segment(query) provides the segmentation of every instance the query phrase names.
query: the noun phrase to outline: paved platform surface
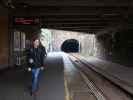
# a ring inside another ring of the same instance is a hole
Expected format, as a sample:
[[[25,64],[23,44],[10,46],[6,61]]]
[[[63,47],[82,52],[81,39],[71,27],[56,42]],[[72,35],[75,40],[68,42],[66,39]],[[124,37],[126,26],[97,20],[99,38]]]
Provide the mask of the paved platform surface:
[[[64,66],[62,58],[63,57],[59,54],[61,53],[53,53],[49,54],[47,59],[46,62],[47,69],[42,72],[41,72],[40,76],[40,80],[39,85],[40,83],[39,89],[37,93],[37,100],[64,100]],[[3,73],[0,73],[0,100],[33,100],[33,99],[30,95],[28,88],[30,86],[31,82],[31,72],[28,72],[21,69],[11,69],[13,70],[9,70]]]
[[[29,90],[28,88],[31,83],[31,73],[23,70],[21,69],[12,69],[5,72],[1,73],[0,74],[0,100],[32,100],[32,97],[30,95]]]
[[[62,57],[61,53],[50,53],[48,56],[47,60],[46,58],[46,63],[47,69],[43,71],[40,75],[40,79],[39,90],[37,94],[37,100],[63,100],[65,99],[64,88],[64,66]]]
[[[133,95],[133,67],[124,66],[116,63],[114,63],[107,61],[99,59],[94,57],[86,58],[79,56],[84,60],[85,60],[89,63],[91,68],[105,76],[105,77],[109,79],[113,82],[118,85],[122,88],[124,89]]]

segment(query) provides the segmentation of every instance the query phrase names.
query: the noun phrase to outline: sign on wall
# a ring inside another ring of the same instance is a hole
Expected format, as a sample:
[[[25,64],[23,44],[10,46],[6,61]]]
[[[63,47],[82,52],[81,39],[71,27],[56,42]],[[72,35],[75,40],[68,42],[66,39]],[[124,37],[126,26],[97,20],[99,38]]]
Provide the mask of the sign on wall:
[[[13,24],[16,25],[39,25],[40,23],[40,18],[38,17],[13,17]]]

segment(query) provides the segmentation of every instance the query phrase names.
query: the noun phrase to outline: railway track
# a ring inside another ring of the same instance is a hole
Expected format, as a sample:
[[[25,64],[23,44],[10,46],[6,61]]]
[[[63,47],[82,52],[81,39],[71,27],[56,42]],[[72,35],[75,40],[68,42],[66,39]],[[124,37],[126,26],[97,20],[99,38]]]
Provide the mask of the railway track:
[[[106,100],[106,98],[104,96],[94,84],[92,81],[88,80],[87,76],[81,71],[79,71],[80,74],[84,80],[88,87],[91,91],[97,100]]]
[[[131,94],[124,90],[122,88],[115,84],[111,81],[102,75],[98,73],[89,67],[89,64],[86,63],[82,60],[76,56],[72,55],[69,55],[70,60],[71,60],[76,67],[86,83],[91,90],[94,94],[97,100],[133,100],[133,98],[132,94]]]

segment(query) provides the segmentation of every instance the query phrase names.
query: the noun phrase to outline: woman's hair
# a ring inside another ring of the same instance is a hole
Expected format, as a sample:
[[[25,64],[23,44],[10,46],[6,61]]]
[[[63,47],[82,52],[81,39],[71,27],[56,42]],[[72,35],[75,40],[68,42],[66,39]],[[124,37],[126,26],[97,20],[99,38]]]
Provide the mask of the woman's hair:
[[[39,39],[38,36],[33,36],[31,39],[32,44],[35,40],[38,40],[36,39],[40,40]]]
[[[35,40],[39,40],[39,45],[41,48],[42,44],[38,36],[34,36],[31,40],[31,42],[32,46]]]

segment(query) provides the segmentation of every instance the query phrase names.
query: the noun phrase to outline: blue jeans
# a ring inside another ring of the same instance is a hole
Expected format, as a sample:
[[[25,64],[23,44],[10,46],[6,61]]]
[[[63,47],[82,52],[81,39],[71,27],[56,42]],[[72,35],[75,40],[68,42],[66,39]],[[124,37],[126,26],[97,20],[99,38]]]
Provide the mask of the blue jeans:
[[[38,85],[38,81],[40,70],[40,68],[34,68],[30,71],[32,71],[32,93],[35,93],[36,90]]]

